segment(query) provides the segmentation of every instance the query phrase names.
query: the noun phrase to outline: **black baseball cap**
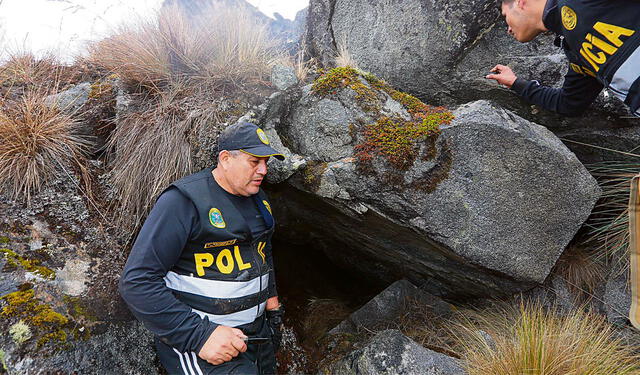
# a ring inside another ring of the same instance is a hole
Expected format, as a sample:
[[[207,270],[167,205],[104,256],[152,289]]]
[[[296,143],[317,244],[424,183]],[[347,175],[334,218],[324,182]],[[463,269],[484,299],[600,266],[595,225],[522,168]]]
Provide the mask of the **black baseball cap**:
[[[271,147],[269,140],[264,131],[254,124],[246,122],[239,122],[228,127],[218,136],[218,151],[227,150],[238,150],[257,157],[262,157],[273,156],[280,160],[284,160],[285,156]]]

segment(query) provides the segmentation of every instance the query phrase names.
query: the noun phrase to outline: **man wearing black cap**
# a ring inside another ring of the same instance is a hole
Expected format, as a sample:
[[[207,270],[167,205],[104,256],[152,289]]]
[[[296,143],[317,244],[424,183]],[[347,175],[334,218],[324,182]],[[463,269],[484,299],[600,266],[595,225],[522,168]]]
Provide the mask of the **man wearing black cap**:
[[[271,237],[275,225],[268,199],[260,186],[267,172],[267,161],[271,155],[281,160],[285,157],[272,148],[264,132],[252,123],[239,123],[226,128],[218,139],[218,163],[215,169],[209,168],[176,181],[161,194],[146,220],[131,251],[120,281],[120,293],[134,314],[156,337],[156,345],[160,361],[170,374],[202,375],[207,374],[275,374],[275,351],[281,336],[282,311],[277,295],[271,251]]]

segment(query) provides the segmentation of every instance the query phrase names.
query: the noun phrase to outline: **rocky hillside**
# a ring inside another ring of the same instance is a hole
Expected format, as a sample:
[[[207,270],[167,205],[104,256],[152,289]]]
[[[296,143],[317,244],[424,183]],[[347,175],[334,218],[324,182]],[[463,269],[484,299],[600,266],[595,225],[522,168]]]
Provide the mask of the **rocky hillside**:
[[[640,140],[639,127],[622,118],[621,105],[604,94],[585,119],[564,119],[521,103],[512,93],[481,78],[497,62],[509,62],[521,73],[554,85],[561,83],[565,61],[547,37],[525,46],[507,38],[494,1],[432,3],[419,0],[392,2],[311,0],[306,20],[305,41],[308,53],[319,66],[274,63],[271,47],[257,52],[257,64],[233,59],[222,73],[219,60],[206,60],[219,51],[171,37],[175,25],[166,19],[159,26],[112,37],[95,47],[93,59],[63,70],[75,70],[64,84],[42,97],[36,113],[52,113],[56,121],[64,119],[64,141],[79,139],[80,144],[55,155],[37,154],[48,162],[33,167],[48,174],[28,189],[21,183],[30,173],[3,179],[0,203],[0,373],[48,374],[52,373],[161,374],[151,334],[131,316],[115,288],[137,230],[158,194],[170,181],[214,163],[217,133],[239,120],[253,121],[265,130],[273,147],[288,155],[284,162],[270,161],[267,190],[277,221],[277,255],[286,253],[298,285],[314,279],[331,286],[335,273],[345,274],[377,290],[368,303],[361,303],[355,287],[340,309],[338,301],[282,294],[281,299],[290,301],[287,344],[279,358],[282,373],[377,373],[472,374],[467,349],[449,333],[462,322],[479,324],[469,329],[483,348],[497,348],[513,339],[480,324],[499,300],[525,307],[532,300],[562,316],[590,322],[613,345],[632,344],[618,365],[623,366],[640,344],[625,315],[631,298],[621,256],[592,257],[602,244],[586,237],[595,217],[603,223],[604,211],[592,212],[610,186],[584,166],[592,161],[635,161],[634,150]],[[0,130],[28,122],[15,115],[35,85],[8,65],[1,70]],[[296,38],[295,25],[276,19],[270,30],[281,28],[286,42]],[[314,255],[328,259],[329,267],[306,267],[302,259]],[[337,51],[349,51],[355,66],[334,66]],[[159,44],[155,55],[135,48],[140,40]],[[624,200],[611,208],[617,218],[624,217]],[[504,315],[502,330],[523,321]],[[0,160],[3,168],[23,156]],[[16,133],[3,132],[2,139],[9,142]],[[194,26],[184,37],[204,31]],[[44,64],[27,64],[33,73]],[[207,2],[189,2],[192,10]],[[312,312],[313,302],[324,307]],[[603,224],[621,228],[618,221]]]

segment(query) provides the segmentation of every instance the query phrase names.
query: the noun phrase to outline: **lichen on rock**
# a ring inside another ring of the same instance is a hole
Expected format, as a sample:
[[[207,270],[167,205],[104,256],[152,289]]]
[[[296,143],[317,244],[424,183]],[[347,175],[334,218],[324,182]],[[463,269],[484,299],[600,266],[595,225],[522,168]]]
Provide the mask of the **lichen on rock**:
[[[9,333],[12,339],[15,343],[19,345],[23,343],[32,337],[32,333],[30,327],[21,320],[18,321],[18,322],[12,325],[9,329]]]
[[[28,283],[20,290],[6,295],[1,298],[6,303],[0,312],[0,316],[8,320],[13,320],[17,319],[34,328],[37,332],[37,348],[51,341],[62,343],[66,342],[67,334],[65,330],[70,320],[67,317],[53,310],[51,306],[38,300],[35,296],[34,291]]]

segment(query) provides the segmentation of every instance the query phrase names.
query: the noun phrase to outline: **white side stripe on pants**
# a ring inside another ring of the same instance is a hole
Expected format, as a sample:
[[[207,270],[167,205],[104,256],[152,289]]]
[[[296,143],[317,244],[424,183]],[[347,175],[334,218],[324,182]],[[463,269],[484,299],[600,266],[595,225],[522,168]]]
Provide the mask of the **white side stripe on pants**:
[[[197,359],[195,352],[191,352],[191,354],[193,358],[193,362],[194,366],[198,373],[198,375],[203,375],[203,374],[200,367],[199,367]]]
[[[194,375],[187,371],[187,370],[185,365],[183,356],[182,355],[179,351],[174,348],[173,349],[176,353],[178,355],[181,366],[183,371],[185,375]]]
[[[179,358],[180,363],[183,371],[185,375],[203,375],[202,371],[198,364],[196,355],[194,352],[190,352],[193,359],[193,367],[188,353],[180,353],[177,349],[173,348]]]

